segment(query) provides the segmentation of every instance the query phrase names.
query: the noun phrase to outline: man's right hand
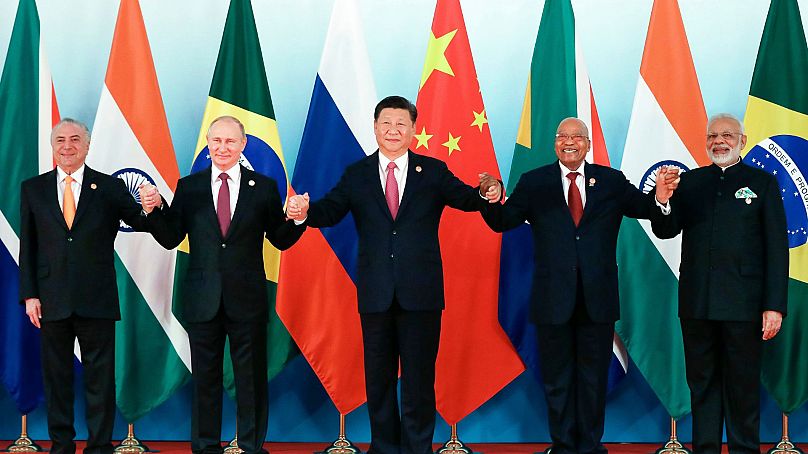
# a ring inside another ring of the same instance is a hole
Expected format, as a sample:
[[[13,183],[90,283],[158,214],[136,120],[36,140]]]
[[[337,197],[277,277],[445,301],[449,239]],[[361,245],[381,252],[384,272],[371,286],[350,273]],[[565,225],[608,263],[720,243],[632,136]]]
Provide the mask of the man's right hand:
[[[29,298],[25,300],[26,312],[32,324],[38,328],[41,328],[40,322],[41,316],[41,304],[39,298]]]

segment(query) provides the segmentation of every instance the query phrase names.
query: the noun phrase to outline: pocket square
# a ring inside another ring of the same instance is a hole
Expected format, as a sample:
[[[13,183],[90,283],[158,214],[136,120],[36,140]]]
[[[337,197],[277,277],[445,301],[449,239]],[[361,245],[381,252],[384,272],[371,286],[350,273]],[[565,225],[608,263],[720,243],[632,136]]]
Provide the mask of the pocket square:
[[[757,196],[752,190],[747,187],[743,187],[735,192],[735,198],[740,199],[757,198]]]

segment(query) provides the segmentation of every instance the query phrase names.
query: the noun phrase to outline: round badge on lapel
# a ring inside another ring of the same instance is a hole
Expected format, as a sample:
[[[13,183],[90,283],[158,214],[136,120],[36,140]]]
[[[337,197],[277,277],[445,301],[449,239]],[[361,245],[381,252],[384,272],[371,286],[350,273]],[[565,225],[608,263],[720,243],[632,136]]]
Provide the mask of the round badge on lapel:
[[[253,186],[255,185],[255,181],[253,180],[249,180],[248,183],[249,186]]]
[[[422,167],[420,165],[415,167],[416,172],[420,172],[422,171]]]
[[[93,182],[90,186],[90,188],[94,190],[97,189],[97,185],[94,183]]]

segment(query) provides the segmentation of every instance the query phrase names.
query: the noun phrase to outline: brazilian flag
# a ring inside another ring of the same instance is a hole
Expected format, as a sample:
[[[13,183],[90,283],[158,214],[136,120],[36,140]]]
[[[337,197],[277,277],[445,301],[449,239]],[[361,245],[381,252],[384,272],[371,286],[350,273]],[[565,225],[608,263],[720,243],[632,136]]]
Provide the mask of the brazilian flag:
[[[285,200],[290,187],[283,155],[252,7],[249,0],[231,0],[223,33],[216,65],[195,151],[191,173],[203,170],[211,165],[206,139],[207,128],[216,117],[227,115],[236,117],[244,124],[247,137],[247,144],[242,156],[241,165],[272,178],[278,183],[281,199]],[[268,290],[269,322],[267,329],[267,372],[270,379],[277,375],[295,352],[290,335],[278,317],[275,308],[275,303],[280,257],[280,252],[265,239],[263,252]],[[175,282],[175,302],[182,302],[181,278],[188,267],[188,243],[180,245]],[[234,386],[232,365],[228,346],[225,350],[224,371],[224,385],[230,395],[234,395]]]
[[[808,324],[808,218],[808,109],[808,51],[797,0],[772,0],[763,32],[752,79],[744,123],[748,137],[745,161],[757,162],[776,177],[780,185],[787,218],[790,253],[790,271],[788,291],[788,312],[779,335],[764,343],[762,381],[783,412],[790,413],[808,401],[808,338],[804,331]]]

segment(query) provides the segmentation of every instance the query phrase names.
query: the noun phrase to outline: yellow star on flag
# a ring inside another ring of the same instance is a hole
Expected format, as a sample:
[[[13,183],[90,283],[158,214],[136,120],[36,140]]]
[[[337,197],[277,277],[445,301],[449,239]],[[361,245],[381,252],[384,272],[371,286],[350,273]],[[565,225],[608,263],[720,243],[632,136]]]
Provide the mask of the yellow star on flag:
[[[438,38],[435,37],[434,32],[431,31],[430,34],[423,73],[419,90],[423,86],[434,70],[437,70],[449,75],[454,76],[453,71],[445,55],[446,50],[457,32],[456,29]]]
[[[454,138],[450,132],[448,135],[448,141],[441,145],[448,148],[448,153],[450,157],[453,151],[461,151],[459,145],[459,141],[462,136],[455,137]]]
[[[470,126],[478,126],[481,133],[483,129],[483,125],[488,123],[485,113],[485,108],[480,113],[473,111],[474,119]]]
[[[422,146],[428,150],[429,146],[428,142],[433,136],[426,133],[425,128],[426,127],[422,127],[422,132],[413,136],[417,139],[416,150]]]

